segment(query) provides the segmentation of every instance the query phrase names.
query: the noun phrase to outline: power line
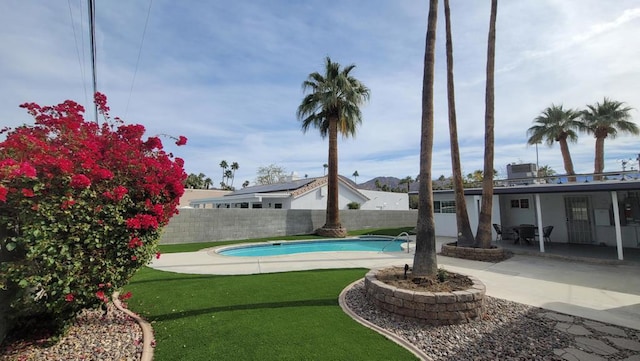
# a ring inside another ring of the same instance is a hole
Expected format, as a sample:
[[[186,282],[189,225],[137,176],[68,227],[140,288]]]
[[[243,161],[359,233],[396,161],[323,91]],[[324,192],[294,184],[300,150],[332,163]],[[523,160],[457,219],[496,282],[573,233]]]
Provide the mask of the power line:
[[[81,75],[81,80],[83,85],[85,100],[85,104],[89,104],[87,95],[86,82],[86,78],[84,70],[84,65],[81,59],[77,36],[75,29],[75,24],[71,4],[71,0],[68,0],[69,11],[70,15],[71,25],[74,37],[75,44],[78,61]],[[82,23],[82,16],[80,20],[81,25]]]
[[[97,90],[97,80],[96,57],[95,30],[95,5],[94,0],[88,0],[89,23],[90,33],[91,56],[92,76],[93,94],[92,99],[93,99]],[[95,120],[98,124],[98,114],[97,105],[94,99],[94,110]]]
[[[150,0],[146,18],[145,22],[138,54],[131,85],[130,91],[125,110],[125,119],[128,113],[128,110],[131,99],[135,81],[141,56],[141,54],[145,37],[146,31],[148,24],[150,16],[151,7],[152,7],[153,0]]]

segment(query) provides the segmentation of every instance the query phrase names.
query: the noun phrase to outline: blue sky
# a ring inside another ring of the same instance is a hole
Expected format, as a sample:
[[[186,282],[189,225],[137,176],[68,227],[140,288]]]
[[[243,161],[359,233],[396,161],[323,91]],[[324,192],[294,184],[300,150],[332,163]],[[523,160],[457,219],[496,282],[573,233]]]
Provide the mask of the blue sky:
[[[371,89],[371,100],[362,109],[364,119],[355,138],[339,139],[340,173],[349,177],[357,169],[360,183],[377,176],[415,177],[419,170],[419,144],[423,63],[428,2],[415,0],[283,1],[153,1],[149,12],[149,1],[96,1],[98,89],[108,97],[112,115],[146,126],[148,134],[184,135],[190,140],[186,147],[174,148],[170,139],[164,139],[168,149],[184,159],[187,173],[206,173],[217,185],[221,180],[220,160],[240,163],[234,185],[255,181],[257,167],[275,164],[301,176],[321,176],[327,159],[327,143],[315,129],[303,134],[294,112],[303,97],[301,84],[310,72],[321,71],[326,55],[343,65],[356,64],[353,74]],[[507,163],[536,162],[535,147],[526,146],[526,131],[536,116],[553,103],[576,109],[602,100],[605,95],[640,110],[640,2],[624,0],[500,0],[498,8],[496,57],[495,168],[504,175]],[[3,0],[0,4],[0,124],[11,127],[32,121],[18,105],[26,101],[49,105],[72,99],[87,106],[91,95],[86,0],[50,1]],[[452,1],[456,97],[463,171],[468,174],[482,167],[486,46],[490,1]],[[444,44],[444,14],[440,9],[436,66],[434,176],[451,175],[446,100]],[[606,171],[620,170],[620,159],[635,158],[640,151],[637,137],[622,136],[605,142]],[[577,173],[593,171],[594,139],[585,134],[570,147]],[[564,173],[559,147],[539,146],[539,163]],[[148,13],[149,17],[138,65],[135,71]],[[632,110],[633,121],[640,121],[639,110]]]

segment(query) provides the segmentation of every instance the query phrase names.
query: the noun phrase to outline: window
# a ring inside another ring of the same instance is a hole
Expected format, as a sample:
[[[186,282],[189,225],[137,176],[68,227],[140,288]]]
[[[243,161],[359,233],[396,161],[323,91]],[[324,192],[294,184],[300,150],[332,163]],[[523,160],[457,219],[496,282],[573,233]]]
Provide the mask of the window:
[[[282,203],[275,203],[275,207],[273,208],[278,209],[282,209]]]
[[[511,203],[511,208],[519,208],[528,209],[529,207],[529,199],[513,199],[509,202]]]
[[[455,201],[434,201],[434,213],[447,213],[451,214],[451,213],[455,214],[456,212]]]

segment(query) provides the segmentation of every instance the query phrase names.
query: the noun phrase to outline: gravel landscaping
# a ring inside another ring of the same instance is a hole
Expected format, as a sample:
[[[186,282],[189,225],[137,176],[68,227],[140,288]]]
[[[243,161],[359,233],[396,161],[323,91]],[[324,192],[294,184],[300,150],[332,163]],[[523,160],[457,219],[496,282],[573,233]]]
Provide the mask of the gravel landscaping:
[[[107,315],[101,310],[85,310],[80,313],[66,335],[62,338],[60,342],[50,347],[41,347],[39,340],[4,345],[0,353],[0,361],[49,361],[58,360],[62,361],[75,360],[116,360],[121,361],[140,360],[142,352],[142,331],[139,325],[130,317],[116,308],[113,304],[109,302]]]
[[[561,330],[558,318],[562,316],[571,320],[569,324],[579,326],[586,322],[587,325],[606,325],[571,316],[566,316],[539,308],[486,296],[486,313],[482,320],[466,324],[443,326],[430,326],[411,320],[404,320],[390,313],[378,309],[366,296],[364,289],[364,282],[360,281],[345,293],[345,302],[350,309],[360,317],[402,338],[420,349],[433,360],[576,360],[569,355],[574,349],[581,353],[586,347],[580,347],[581,337]],[[625,360],[630,357],[638,357],[638,351],[620,348],[606,355],[601,354],[591,359]],[[634,343],[640,342],[640,332],[617,326],[613,327],[625,334],[627,339]],[[604,340],[611,336],[605,332],[599,332],[591,327],[588,336],[591,340]]]

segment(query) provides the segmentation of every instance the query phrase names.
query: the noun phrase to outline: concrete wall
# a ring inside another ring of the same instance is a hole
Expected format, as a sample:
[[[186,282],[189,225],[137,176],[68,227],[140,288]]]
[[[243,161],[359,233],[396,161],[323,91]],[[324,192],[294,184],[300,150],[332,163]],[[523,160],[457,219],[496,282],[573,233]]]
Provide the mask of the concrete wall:
[[[326,214],[324,210],[247,209],[246,209],[181,209],[179,214],[173,217],[170,222],[164,229],[160,240],[160,244],[170,244],[204,242],[305,234],[309,234],[324,225]],[[386,228],[393,227],[416,226],[418,210],[396,211],[370,210],[341,210],[340,217],[342,224],[348,229]]]

